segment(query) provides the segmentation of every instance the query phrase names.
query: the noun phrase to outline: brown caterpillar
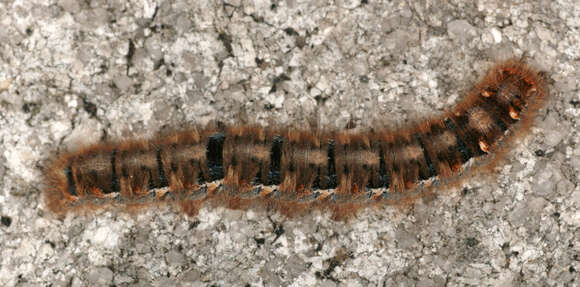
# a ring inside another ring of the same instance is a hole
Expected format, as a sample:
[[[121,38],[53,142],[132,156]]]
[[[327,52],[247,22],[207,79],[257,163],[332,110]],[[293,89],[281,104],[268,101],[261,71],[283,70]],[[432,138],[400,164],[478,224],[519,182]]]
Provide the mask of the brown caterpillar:
[[[188,215],[195,215],[202,203],[207,201],[222,204],[230,208],[247,208],[257,204],[273,207],[288,215],[293,215],[312,208],[329,208],[337,219],[353,214],[358,208],[378,204],[408,202],[430,192],[432,184],[454,181],[474,164],[498,158],[516,132],[524,132],[529,128],[534,112],[539,109],[548,92],[541,75],[519,60],[509,60],[495,65],[467,95],[464,100],[439,117],[399,130],[373,130],[356,134],[337,131],[308,131],[264,128],[253,126],[237,126],[196,129],[149,140],[130,140],[117,143],[100,143],[74,152],[61,154],[51,163],[46,173],[46,198],[49,209],[59,214],[76,209],[85,209],[111,204],[127,206],[137,206],[159,202],[178,203]]]

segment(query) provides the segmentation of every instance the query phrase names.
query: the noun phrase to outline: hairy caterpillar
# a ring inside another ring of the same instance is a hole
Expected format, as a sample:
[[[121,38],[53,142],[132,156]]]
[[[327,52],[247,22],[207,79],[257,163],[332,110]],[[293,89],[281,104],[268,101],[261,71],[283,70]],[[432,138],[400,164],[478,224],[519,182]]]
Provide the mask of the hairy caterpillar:
[[[76,209],[83,209],[112,204],[126,206],[136,206],[160,202],[178,203],[188,215],[195,215],[203,202],[221,203],[231,208],[245,208],[258,204],[277,208],[283,213],[290,215],[313,208],[327,208],[333,211],[336,218],[348,216],[361,207],[388,202],[394,203],[412,200],[428,193],[432,184],[451,181],[459,177],[473,164],[498,157],[515,133],[528,130],[534,112],[539,109],[548,92],[541,75],[519,60],[512,59],[495,65],[461,102],[439,117],[398,130],[377,129],[354,134],[340,131],[313,131],[267,128],[251,126],[210,127],[190,130],[149,140],[129,140],[116,143],[101,143],[57,156],[46,171],[46,197],[48,209],[60,214]]]

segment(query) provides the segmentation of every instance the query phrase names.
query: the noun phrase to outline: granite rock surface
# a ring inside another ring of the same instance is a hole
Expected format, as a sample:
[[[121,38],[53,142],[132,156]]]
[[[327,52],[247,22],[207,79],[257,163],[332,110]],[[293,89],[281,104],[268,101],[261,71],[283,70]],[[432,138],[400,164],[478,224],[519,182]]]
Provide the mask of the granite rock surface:
[[[272,286],[573,286],[579,284],[580,260],[580,94],[580,9],[575,1],[428,1],[240,1],[155,1],[4,0],[0,5],[0,286]],[[329,214],[316,211],[298,219],[258,210],[242,211],[205,207],[192,219],[170,208],[151,208],[134,215],[111,210],[89,215],[71,215],[57,220],[44,206],[42,170],[53,153],[108,139],[153,136],[161,131],[206,124],[213,121],[301,127],[315,124],[327,128],[394,126],[429,117],[451,107],[494,62],[526,53],[530,64],[546,72],[552,96],[538,116],[529,135],[518,142],[494,175],[477,176],[455,188],[441,190],[441,196],[431,201],[420,201],[407,211],[390,206],[364,210],[347,222],[332,221]]]

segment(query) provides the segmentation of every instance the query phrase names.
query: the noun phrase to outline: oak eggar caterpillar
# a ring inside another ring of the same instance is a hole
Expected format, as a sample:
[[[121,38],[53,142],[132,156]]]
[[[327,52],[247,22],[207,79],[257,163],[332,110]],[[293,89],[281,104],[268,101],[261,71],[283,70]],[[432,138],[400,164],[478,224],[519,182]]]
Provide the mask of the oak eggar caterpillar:
[[[198,128],[150,139],[100,143],[57,155],[46,170],[45,196],[48,208],[59,215],[71,211],[113,205],[129,207],[147,205],[159,202],[177,204],[189,215],[195,215],[204,202],[212,202],[232,208],[247,208],[259,205],[275,208],[285,214],[294,215],[315,208],[330,209],[336,218],[344,218],[362,207],[387,203],[409,202],[433,191],[433,185],[457,180],[474,165],[496,159],[504,152],[511,138],[528,130],[534,114],[549,94],[542,76],[520,60],[512,59],[495,64],[467,94],[465,98],[440,116],[395,130],[377,128],[356,133],[341,131],[307,130],[252,126],[231,126]]]

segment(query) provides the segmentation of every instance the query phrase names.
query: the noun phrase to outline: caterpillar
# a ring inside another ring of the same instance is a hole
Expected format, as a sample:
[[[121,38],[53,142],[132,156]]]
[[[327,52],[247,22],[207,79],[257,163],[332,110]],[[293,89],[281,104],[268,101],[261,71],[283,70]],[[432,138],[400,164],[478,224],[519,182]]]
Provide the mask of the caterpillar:
[[[134,139],[101,143],[56,155],[45,171],[45,197],[48,208],[55,213],[62,214],[75,210],[91,209],[111,205],[127,207],[147,205],[160,202],[178,204],[187,215],[194,216],[205,202],[212,202],[236,209],[248,208],[258,205],[274,208],[287,215],[294,215],[314,208],[331,209],[335,218],[343,218],[353,214],[360,208],[374,205],[410,202],[432,192],[434,186],[455,181],[468,172],[472,167],[495,161],[507,147],[511,139],[529,129],[534,114],[541,106],[548,93],[543,76],[528,66],[524,60],[512,59],[495,64],[467,94],[465,98],[440,116],[402,128],[393,130],[376,128],[356,133],[344,131],[302,130],[253,126],[215,126],[193,129],[145,140]]]

